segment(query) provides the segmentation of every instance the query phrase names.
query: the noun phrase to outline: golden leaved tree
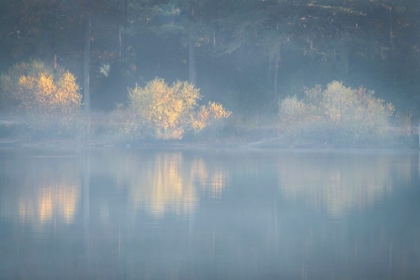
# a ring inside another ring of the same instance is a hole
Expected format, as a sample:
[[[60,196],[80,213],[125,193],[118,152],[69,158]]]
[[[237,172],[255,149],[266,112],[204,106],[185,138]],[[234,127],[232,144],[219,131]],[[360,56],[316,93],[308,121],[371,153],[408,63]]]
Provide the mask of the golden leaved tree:
[[[185,131],[191,129],[198,131],[204,128],[214,120],[226,118],[230,115],[230,112],[226,111],[221,104],[211,103],[207,106],[202,106],[197,110],[198,105],[197,102],[201,97],[199,90],[189,83],[178,81],[169,86],[163,79],[156,78],[144,87],[137,86],[129,90],[129,108],[138,118],[137,120],[140,124],[140,128],[145,128],[152,137],[159,139],[181,139]]]
[[[70,114],[75,112],[80,108],[82,96],[79,92],[79,88],[74,76],[69,72],[61,68],[53,69],[46,66],[42,61],[35,60],[28,63],[20,63],[15,65],[6,73],[1,75],[0,79],[1,99],[1,105],[3,110],[10,111],[22,110],[33,113],[51,116],[57,114]]]

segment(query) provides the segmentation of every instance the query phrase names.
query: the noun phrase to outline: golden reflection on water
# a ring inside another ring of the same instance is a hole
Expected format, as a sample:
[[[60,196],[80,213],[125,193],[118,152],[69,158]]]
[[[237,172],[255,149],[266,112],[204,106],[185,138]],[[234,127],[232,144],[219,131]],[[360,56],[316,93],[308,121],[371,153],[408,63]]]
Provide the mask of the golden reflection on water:
[[[350,280],[355,267],[368,268],[371,260],[379,260],[380,268],[392,270],[405,276],[418,264],[417,258],[419,239],[415,196],[408,207],[400,207],[408,197],[394,198],[399,203],[384,207],[387,215],[394,211],[400,211],[397,216],[382,217],[378,212],[371,217],[361,215],[355,219],[348,219],[344,216],[354,210],[364,210],[398,189],[418,182],[418,156],[322,154],[303,154],[283,153],[266,156],[242,154],[234,160],[224,153],[223,157],[177,152],[161,152],[139,153],[105,151],[97,153],[85,153],[68,160],[23,159],[3,160],[0,170],[0,217],[18,221],[23,227],[10,226],[11,236],[2,245],[24,273],[33,273],[43,279],[41,271],[50,269],[52,262],[59,273],[82,273],[80,279],[92,272],[99,274],[98,279],[137,278],[185,279],[188,272],[200,273],[200,270],[183,270],[188,265],[195,267],[200,262],[207,268],[236,273],[245,278],[259,274],[271,268],[271,272],[290,271],[300,267],[303,280],[312,275],[320,279],[335,278],[339,274]],[[227,185],[233,186],[226,200],[211,205],[202,213],[181,221],[178,216],[192,216],[207,197],[216,200],[226,194]],[[33,236],[25,231],[27,223],[35,231],[42,231],[47,242],[32,242]],[[74,225],[58,228],[56,238],[50,238],[49,230],[57,222]],[[322,213],[312,216],[300,213],[302,203]],[[159,218],[175,215],[167,220],[155,220],[159,227],[147,225],[148,217]],[[136,222],[132,222],[138,212],[143,212]],[[129,269],[121,273],[122,266]],[[10,227],[7,220],[4,228]],[[334,219],[323,219],[328,215]],[[388,277],[394,279],[405,277]]]
[[[228,175],[221,166],[204,160],[199,157],[186,157],[180,152],[160,152],[143,155],[130,154],[116,151],[104,153],[98,155],[86,154],[70,159],[61,159],[29,158],[11,161],[3,171],[3,175],[14,185],[7,189],[10,193],[1,199],[1,216],[18,217],[21,223],[30,223],[36,225],[42,225],[56,220],[68,224],[74,222],[75,216],[82,206],[82,184],[84,176],[91,177],[104,177],[117,182],[113,186],[116,192],[123,190],[127,195],[126,199],[134,214],[143,209],[156,218],[162,217],[166,214],[185,215],[193,214],[197,208],[201,197],[207,196],[214,199],[221,198]],[[101,220],[105,221],[109,219],[109,208],[102,205],[100,210]],[[91,167],[86,169],[86,163]],[[84,160],[91,157],[91,161]]]
[[[51,222],[55,215],[62,221],[67,224],[73,223],[79,196],[79,187],[76,185],[66,185],[68,184],[58,185],[54,184],[53,186],[41,186],[35,198],[28,198],[25,196],[19,198],[19,216],[23,224],[28,221],[41,224]]]
[[[183,167],[182,154],[178,153],[176,154],[157,154],[152,162],[148,164],[146,169],[138,173],[141,177],[134,181],[128,182],[128,186],[130,195],[130,201],[136,210],[143,205],[153,216],[160,217],[169,212],[174,213],[178,215],[190,213],[194,212],[198,199],[195,186],[191,182],[190,178],[183,173]]]
[[[204,161],[200,159],[194,159],[190,162],[184,160],[182,153],[160,153],[155,155],[154,160],[146,165],[146,169],[138,173],[139,177],[128,182],[128,186],[130,194],[130,201],[136,209],[143,207],[155,217],[161,217],[167,213],[173,213],[177,215],[182,215],[193,214],[199,202],[200,185],[205,191],[207,188],[212,197],[217,197],[221,196],[225,180],[225,175],[221,170],[217,170],[213,173],[209,171]]]
[[[107,151],[98,155],[83,154],[79,157],[64,159],[31,158],[9,161],[1,171],[2,178],[9,178],[6,184],[12,184],[8,191],[16,193],[1,197],[1,216],[18,215],[21,222],[41,225],[57,219],[68,224],[73,223],[77,212],[82,205],[82,177],[87,176],[105,177],[115,181],[113,188],[126,194],[127,203],[134,213],[144,209],[156,218],[171,214],[183,216],[194,214],[202,198],[207,197],[214,199],[221,198],[230,175],[227,166],[223,162],[177,152],[130,153],[118,151],[112,152]],[[325,211],[334,217],[338,217],[355,210],[362,210],[387,196],[393,193],[393,177],[398,177],[398,182],[408,181],[418,169],[413,167],[413,160],[408,156],[397,157],[384,155],[367,156],[346,154],[337,155],[320,153],[301,156],[286,154],[279,154],[277,165],[277,172],[281,194],[287,199],[300,201],[318,211]],[[102,221],[109,220],[110,206],[102,204],[100,213]],[[239,164],[241,170],[249,168],[250,164]],[[92,156],[87,170],[85,159]]]
[[[371,206],[377,201],[391,194],[395,186],[393,186],[393,177],[397,176],[400,181],[409,180],[412,170],[412,163],[409,157],[399,159],[398,163],[395,162],[398,158],[390,156],[354,156],[343,154],[339,156],[327,156],[320,154],[307,157],[299,157],[293,156],[286,159],[280,158],[278,166],[279,174],[279,186],[281,191],[284,196],[295,201],[301,201],[318,211],[326,211],[331,215],[337,217],[341,216],[355,210],[363,210],[367,207]]]
[[[2,199],[2,212],[9,216],[14,217],[18,214],[18,218],[21,223],[28,223],[38,226],[57,220],[67,224],[73,223],[74,221],[80,195],[80,171],[77,166],[72,161],[60,159],[58,162],[53,159],[30,158],[25,160],[15,160],[5,165],[4,174],[2,174],[8,183],[8,191]]]
[[[142,154],[137,156],[132,156],[126,153],[120,153],[106,158],[96,170],[110,174],[117,179],[118,189],[128,189],[128,201],[132,208],[136,211],[144,209],[157,218],[162,217],[166,214],[185,215],[193,214],[197,209],[201,195],[207,195],[212,198],[220,198],[221,196],[228,176],[220,165],[215,165],[212,161],[210,166],[201,158],[187,158],[180,152],[159,152],[147,155]]]

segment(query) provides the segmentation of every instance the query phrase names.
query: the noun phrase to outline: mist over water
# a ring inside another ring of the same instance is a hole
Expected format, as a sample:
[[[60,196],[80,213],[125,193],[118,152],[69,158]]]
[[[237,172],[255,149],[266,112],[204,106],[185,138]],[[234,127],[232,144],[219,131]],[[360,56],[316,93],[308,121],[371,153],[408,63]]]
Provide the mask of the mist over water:
[[[276,279],[415,279],[420,277],[420,222],[419,151],[241,151],[229,150],[187,151],[139,150],[120,150],[36,151],[0,151],[0,279]]]

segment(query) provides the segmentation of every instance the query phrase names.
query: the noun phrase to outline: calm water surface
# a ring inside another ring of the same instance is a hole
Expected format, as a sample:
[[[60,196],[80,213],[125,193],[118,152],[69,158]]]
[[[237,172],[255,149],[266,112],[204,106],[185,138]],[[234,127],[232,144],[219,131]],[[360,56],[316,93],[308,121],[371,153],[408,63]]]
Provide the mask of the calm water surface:
[[[128,149],[124,150],[33,151],[0,151],[0,279],[420,279],[420,210],[419,151],[237,151],[223,150],[201,151],[147,151]]]

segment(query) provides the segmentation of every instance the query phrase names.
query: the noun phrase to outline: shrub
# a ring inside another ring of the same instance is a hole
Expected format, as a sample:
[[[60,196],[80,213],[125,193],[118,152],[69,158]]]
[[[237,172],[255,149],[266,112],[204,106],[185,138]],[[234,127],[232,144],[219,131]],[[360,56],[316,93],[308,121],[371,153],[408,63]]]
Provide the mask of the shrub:
[[[27,132],[30,133],[30,137],[37,138],[56,136],[65,137],[74,136],[79,129],[77,126],[77,114],[80,110],[82,96],[79,92],[79,88],[72,74],[59,67],[52,69],[41,61],[35,60],[28,63],[19,63],[10,68],[8,72],[0,75],[0,98],[2,111],[23,121],[28,129]]]
[[[27,112],[46,115],[51,115],[57,113],[63,113],[67,114],[75,112],[80,107],[82,97],[79,91],[79,87],[76,82],[74,77],[71,73],[60,68],[52,69],[46,66],[43,62],[35,60],[29,63],[20,63],[15,65],[5,74],[1,75],[0,80],[1,98],[1,105],[4,110],[12,111],[24,109]]]
[[[369,143],[382,139],[386,134],[388,130],[388,119],[393,113],[394,109],[392,104],[385,104],[383,100],[373,97],[374,91],[368,91],[362,87],[358,89],[353,89],[343,86],[340,82],[334,81],[327,85],[327,89],[322,89],[320,85],[311,89],[305,88],[305,96],[301,101],[294,97],[287,97],[279,103],[279,113],[280,119],[286,134],[290,136],[298,137],[306,141],[339,145]]]
[[[192,129],[196,131],[200,131],[214,120],[228,117],[230,113],[225,110],[221,104],[211,103],[207,106],[202,106],[198,112],[196,109],[198,105],[197,102],[201,97],[199,90],[189,83],[178,81],[169,86],[163,80],[158,78],[146,84],[144,88],[137,86],[129,90],[129,109],[135,117],[135,121],[138,125],[137,129],[133,125],[129,125],[132,131],[141,129],[156,139],[181,139],[185,131]]]
[[[208,106],[201,106],[199,111],[194,115],[196,116],[192,118],[192,122],[191,123],[192,127],[195,131],[199,131],[203,129],[207,126],[211,124],[212,121],[229,117],[231,113],[225,110],[221,104],[213,102],[209,102]]]

